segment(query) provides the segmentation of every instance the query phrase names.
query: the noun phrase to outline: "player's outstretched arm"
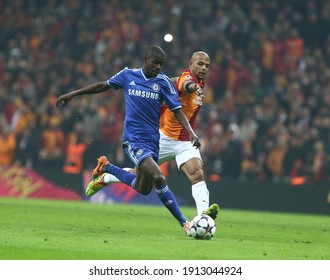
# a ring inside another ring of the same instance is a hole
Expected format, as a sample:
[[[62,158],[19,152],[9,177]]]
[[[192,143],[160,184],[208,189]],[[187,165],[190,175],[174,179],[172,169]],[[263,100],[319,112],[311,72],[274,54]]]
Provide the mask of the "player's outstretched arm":
[[[178,109],[173,111],[176,117],[179,122],[183,127],[189,134],[190,141],[192,142],[194,147],[199,148],[200,148],[201,144],[199,141],[198,137],[193,130],[187,118],[181,109]]]
[[[196,82],[186,81],[183,84],[183,88],[185,92],[190,93],[196,92],[197,95],[204,97],[203,90]]]
[[[58,98],[56,103],[56,107],[64,106],[74,97],[80,95],[91,94],[95,94],[103,92],[108,90],[111,88],[108,84],[107,81],[102,81],[104,82],[98,82],[76,90],[70,92],[62,95]]]

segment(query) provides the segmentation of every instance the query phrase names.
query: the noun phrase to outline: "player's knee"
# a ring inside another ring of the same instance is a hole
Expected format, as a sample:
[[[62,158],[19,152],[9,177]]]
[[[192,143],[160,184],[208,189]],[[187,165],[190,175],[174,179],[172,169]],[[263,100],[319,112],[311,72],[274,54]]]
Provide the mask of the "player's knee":
[[[166,182],[165,176],[161,173],[160,172],[156,172],[151,175],[152,177],[152,181],[154,182],[154,186],[163,186]]]
[[[190,179],[192,184],[195,184],[201,181],[204,181],[205,180],[204,175],[204,173],[202,169],[196,169],[195,172],[194,172],[191,174],[189,176]]]

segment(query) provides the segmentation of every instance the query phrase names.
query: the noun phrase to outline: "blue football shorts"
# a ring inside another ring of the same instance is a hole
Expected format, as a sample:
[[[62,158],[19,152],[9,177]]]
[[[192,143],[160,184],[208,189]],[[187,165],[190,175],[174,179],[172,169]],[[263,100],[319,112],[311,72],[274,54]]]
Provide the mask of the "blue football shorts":
[[[123,148],[128,156],[134,164],[138,167],[144,159],[148,157],[152,157],[158,165],[159,151],[159,146],[158,142],[154,143],[139,142],[133,141],[125,141],[123,144]]]

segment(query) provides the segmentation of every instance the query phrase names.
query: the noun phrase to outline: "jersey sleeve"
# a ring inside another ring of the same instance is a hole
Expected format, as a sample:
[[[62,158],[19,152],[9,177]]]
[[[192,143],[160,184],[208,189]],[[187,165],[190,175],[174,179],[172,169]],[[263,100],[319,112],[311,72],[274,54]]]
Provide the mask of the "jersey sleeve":
[[[190,71],[186,71],[188,70],[184,71],[180,77],[178,78],[177,83],[177,87],[179,92],[183,92],[185,91],[183,87],[184,82],[188,81],[193,82],[194,82],[198,83],[197,79],[193,76],[191,75]]]
[[[125,73],[128,68],[129,67],[126,67],[119,72],[107,80],[108,85],[115,89],[118,89],[123,88],[124,83],[125,79]]]
[[[163,79],[164,81],[165,86],[163,87],[164,91],[164,99],[166,104],[171,111],[178,109],[182,107],[182,104],[180,98],[176,89],[172,81],[168,77],[164,75]]]

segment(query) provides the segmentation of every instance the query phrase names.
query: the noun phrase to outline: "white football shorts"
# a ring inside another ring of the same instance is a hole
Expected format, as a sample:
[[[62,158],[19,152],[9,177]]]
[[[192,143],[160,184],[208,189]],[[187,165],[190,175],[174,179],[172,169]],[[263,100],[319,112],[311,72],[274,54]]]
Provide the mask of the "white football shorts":
[[[159,165],[172,159],[175,159],[178,168],[180,171],[180,166],[189,160],[189,159],[196,158],[200,159],[202,161],[200,150],[195,148],[190,141],[183,141],[175,140],[167,136],[160,131],[159,154]]]

